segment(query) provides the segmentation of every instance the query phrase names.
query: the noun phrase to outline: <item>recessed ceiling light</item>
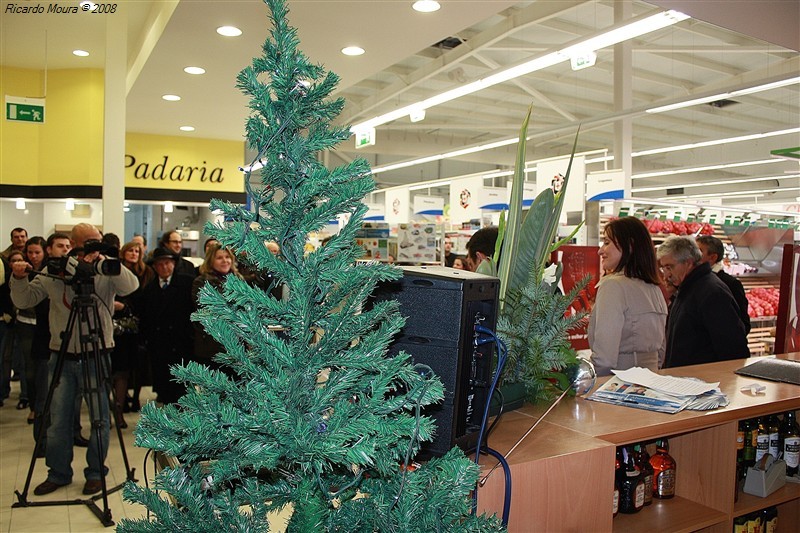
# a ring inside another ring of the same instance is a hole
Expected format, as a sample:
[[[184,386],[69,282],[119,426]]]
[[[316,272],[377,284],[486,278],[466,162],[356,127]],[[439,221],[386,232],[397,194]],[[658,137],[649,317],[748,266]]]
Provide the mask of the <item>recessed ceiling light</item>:
[[[167,101],[177,101],[181,100],[181,97],[177,95],[171,94],[166,94],[162,96],[162,100],[163,99]]]
[[[242,35],[242,31],[240,29],[233,26],[222,26],[217,28],[217,33],[224,36],[229,37],[236,37]]]
[[[86,57],[90,55],[88,51],[77,49],[72,51],[73,55],[81,57]]]
[[[341,51],[344,55],[351,56],[358,56],[364,54],[365,50],[363,48],[356,46],[349,46],[342,49]]]
[[[194,75],[198,75],[205,74],[206,70],[200,67],[192,66],[188,66],[183,69],[186,73]]]
[[[417,0],[412,6],[413,9],[419,12],[427,13],[432,12],[438,11],[441,7],[438,1],[430,0]]]
[[[195,131],[195,128],[192,126],[181,126],[179,129],[182,131],[186,132],[190,132]]]

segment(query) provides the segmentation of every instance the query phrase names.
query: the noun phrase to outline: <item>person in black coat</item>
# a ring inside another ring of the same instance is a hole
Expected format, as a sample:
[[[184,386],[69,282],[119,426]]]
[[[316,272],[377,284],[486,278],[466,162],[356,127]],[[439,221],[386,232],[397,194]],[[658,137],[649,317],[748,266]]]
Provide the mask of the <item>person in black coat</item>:
[[[724,257],[724,247],[722,241],[714,236],[703,235],[696,238],[696,242],[702,254],[701,261],[710,265],[712,270],[719,278],[730,290],[739,308],[739,315],[745,327],[746,334],[750,334],[751,324],[748,309],[749,305],[744,288],[741,282],[733,276],[724,271],[722,265],[722,261]]]
[[[183,248],[182,246],[183,242],[180,232],[176,230],[167,230],[161,237],[158,244],[158,248],[160,248],[176,255],[177,257],[175,269],[175,273],[190,276],[193,278],[198,275],[198,271],[192,262],[181,256]]]
[[[151,357],[154,390],[159,394],[157,401],[165,404],[174,403],[185,393],[185,385],[175,382],[170,372],[170,366],[187,362],[193,357],[193,330],[190,316],[193,310],[192,291],[193,278],[175,272],[175,265],[181,257],[162,248],[157,248],[149,261],[157,275],[142,291],[140,303],[141,307],[141,330]]]
[[[739,316],[739,308],[730,290],[712,271],[709,264],[700,262],[701,253],[693,238],[681,236],[671,236],[657,250],[658,261],[666,282],[677,288],[667,319],[666,350],[663,368],[676,367],[749,357],[745,328]]]

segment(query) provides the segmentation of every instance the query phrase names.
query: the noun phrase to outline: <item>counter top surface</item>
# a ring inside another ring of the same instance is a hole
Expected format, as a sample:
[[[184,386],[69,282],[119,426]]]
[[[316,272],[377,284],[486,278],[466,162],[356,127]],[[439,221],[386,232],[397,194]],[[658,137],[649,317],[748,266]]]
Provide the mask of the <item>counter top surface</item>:
[[[624,444],[713,426],[736,420],[751,418],[768,413],[800,409],[800,386],[763,380],[737,375],[733,371],[764,358],[760,357],[747,359],[665,369],[659,374],[683,377],[695,377],[708,382],[719,382],[721,391],[726,394],[730,403],[726,407],[708,411],[684,410],[674,414],[668,414],[590,401],[583,398],[565,398],[545,419],[548,423],[592,437],[616,444]],[[526,405],[518,411],[534,420],[540,416],[548,406]],[[754,395],[739,389],[753,383],[758,383],[767,386],[763,394]],[[800,352],[776,356],[780,358],[800,361]],[[609,378],[599,378],[596,387]]]

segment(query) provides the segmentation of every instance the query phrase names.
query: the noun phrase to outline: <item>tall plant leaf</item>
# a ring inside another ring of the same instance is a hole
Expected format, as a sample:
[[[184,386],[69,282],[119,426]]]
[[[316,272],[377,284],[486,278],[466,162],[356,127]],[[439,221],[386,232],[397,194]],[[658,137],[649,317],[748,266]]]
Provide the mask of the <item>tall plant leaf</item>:
[[[509,281],[510,273],[514,264],[519,242],[519,230],[522,219],[522,206],[525,163],[527,143],[527,132],[532,109],[532,104],[528,109],[527,113],[520,129],[517,153],[510,200],[509,205],[509,214],[502,240],[502,251],[499,256],[498,273],[500,280],[499,295],[500,307],[502,311]]]

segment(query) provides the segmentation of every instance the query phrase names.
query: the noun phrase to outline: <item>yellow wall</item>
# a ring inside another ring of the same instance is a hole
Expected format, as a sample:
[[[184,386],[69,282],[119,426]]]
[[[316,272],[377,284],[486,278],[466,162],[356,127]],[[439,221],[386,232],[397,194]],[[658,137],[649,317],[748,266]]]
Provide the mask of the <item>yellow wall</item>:
[[[9,121],[5,120],[5,95],[21,97],[45,97],[44,72],[37,70],[0,67],[0,95],[3,99],[3,110],[0,122],[0,184],[45,186],[62,185],[103,186],[103,123],[104,77],[102,70],[88,69],[48,70],[44,124]],[[243,174],[237,170],[244,160],[244,142],[199,139],[191,137],[164,136],[130,133],[126,135],[125,187],[242,193],[244,189]]]
[[[225,141],[172,136],[162,136],[128,132],[126,136],[125,179],[125,187],[213,191],[220,192],[244,192],[243,174],[237,168],[243,164],[244,154],[244,141]]]
[[[45,92],[43,71],[3,67],[0,71],[0,96],[45,97],[45,124],[5,121],[5,101],[0,136],[2,146],[0,166],[0,183],[18,185],[102,185],[103,131],[103,71],[94,69],[49,70],[47,74],[47,87]]]

